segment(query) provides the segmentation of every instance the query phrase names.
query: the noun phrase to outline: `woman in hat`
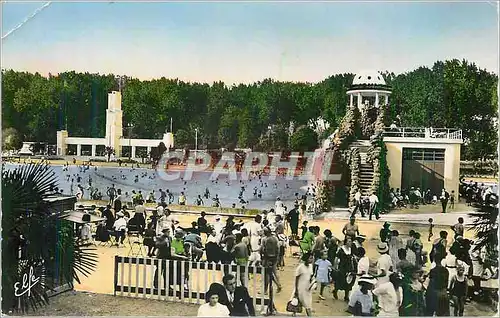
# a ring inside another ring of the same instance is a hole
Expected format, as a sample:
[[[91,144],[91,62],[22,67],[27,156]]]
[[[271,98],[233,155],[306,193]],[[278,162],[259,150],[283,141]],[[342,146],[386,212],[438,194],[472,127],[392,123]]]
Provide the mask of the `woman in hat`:
[[[377,281],[372,277],[368,275],[362,275],[358,281],[359,287],[352,294],[349,300],[348,309],[347,311],[356,316],[375,316],[375,305],[373,299],[373,295],[371,291]]]
[[[399,260],[398,253],[399,249],[403,248],[403,244],[404,245],[402,240],[399,236],[399,232],[396,230],[392,230],[391,235],[391,237],[388,243],[389,247],[389,254],[392,260],[394,266],[395,265],[399,262]]]
[[[403,299],[401,307],[400,316],[424,316],[425,310],[425,288],[422,281],[422,276],[423,270],[417,266],[413,266],[409,271],[410,275],[409,277],[404,277],[402,286],[403,292]]]
[[[370,264],[370,260],[369,259],[366,255],[366,251],[363,247],[359,247],[356,251],[356,255],[359,259],[357,263],[357,270],[356,279],[353,287],[353,291],[359,288],[359,283],[358,285],[359,280],[363,275],[367,275],[369,271]]]
[[[352,239],[350,236],[346,236],[343,245],[338,249],[336,258],[334,264],[333,268],[336,273],[335,282],[335,288],[333,292],[334,299],[338,299],[338,290],[344,290],[344,300],[347,301],[349,300],[349,293],[353,287],[355,275],[356,267],[356,259],[353,253],[352,248]]]
[[[386,242],[380,242],[377,246],[377,251],[379,252],[380,256],[377,262],[377,273],[378,283],[381,284],[389,281],[389,276],[393,271],[394,266],[393,266],[391,257],[389,255],[389,248]]]

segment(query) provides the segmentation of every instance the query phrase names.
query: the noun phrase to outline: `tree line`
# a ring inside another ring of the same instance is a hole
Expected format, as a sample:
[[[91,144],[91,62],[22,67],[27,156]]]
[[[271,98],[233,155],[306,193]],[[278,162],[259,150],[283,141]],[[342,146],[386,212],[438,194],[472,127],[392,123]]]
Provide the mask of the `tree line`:
[[[348,101],[347,91],[355,74],[348,73],[333,75],[318,83],[281,82],[269,79],[255,83],[229,86],[220,81],[212,84],[191,83],[165,78],[144,81],[134,78],[125,78],[122,93],[122,106],[125,126],[132,124],[132,128],[124,130],[124,136],[135,138],[160,138],[168,128],[172,117],[176,148],[195,147],[195,128],[198,128],[198,148],[250,148],[261,151],[278,150],[306,151],[316,149],[319,141],[335,130],[346,112]],[[436,61],[431,68],[421,67],[413,71],[397,75],[391,72],[381,72],[393,90],[389,107],[389,122],[399,113],[404,126],[421,126],[462,128],[465,141],[462,155],[464,159],[480,159],[489,157],[496,153],[497,81],[497,76],[465,60]],[[37,73],[18,72],[13,70],[2,70],[2,127],[15,129],[23,141],[41,141],[55,143],[57,130],[68,129],[70,136],[104,137],[108,92],[118,90],[119,84],[114,75],[67,72],[44,77]],[[319,117],[330,125],[323,130],[316,124]]]

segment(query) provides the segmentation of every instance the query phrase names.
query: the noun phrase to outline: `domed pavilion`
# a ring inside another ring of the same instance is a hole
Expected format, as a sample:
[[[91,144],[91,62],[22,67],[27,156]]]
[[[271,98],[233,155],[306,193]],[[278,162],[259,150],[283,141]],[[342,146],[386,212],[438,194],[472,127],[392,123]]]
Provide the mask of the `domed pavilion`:
[[[355,104],[360,111],[369,104],[378,108],[382,105],[388,104],[391,93],[391,87],[387,85],[382,75],[376,71],[362,71],[355,75],[351,86],[347,92],[350,101],[350,105],[352,108]]]

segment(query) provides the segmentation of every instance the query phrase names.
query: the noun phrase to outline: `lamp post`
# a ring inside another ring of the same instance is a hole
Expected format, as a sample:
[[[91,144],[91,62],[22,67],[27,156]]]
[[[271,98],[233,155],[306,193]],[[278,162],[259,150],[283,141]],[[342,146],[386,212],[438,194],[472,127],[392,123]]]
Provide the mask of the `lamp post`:
[[[198,128],[195,128],[195,161],[196,163],[197,155],[198,139]]]
[[[131,133],[133,126],[134,128],[133,124],[129,123],[126,127],[128,128],[129,147],[130,148],[129,153],[129,160],[131,159],[132,155],[131,138]]]

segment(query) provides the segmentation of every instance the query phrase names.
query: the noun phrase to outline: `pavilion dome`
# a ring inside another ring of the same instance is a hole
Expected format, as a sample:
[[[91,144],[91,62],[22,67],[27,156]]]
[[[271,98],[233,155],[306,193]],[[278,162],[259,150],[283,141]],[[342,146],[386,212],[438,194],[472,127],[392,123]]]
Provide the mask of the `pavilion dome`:
[[[379,72],[375,71],[362,71],[358,73],[357,73],[354,78],[352,84],[353,85],[386,85],[386,83],[383,77]]]

